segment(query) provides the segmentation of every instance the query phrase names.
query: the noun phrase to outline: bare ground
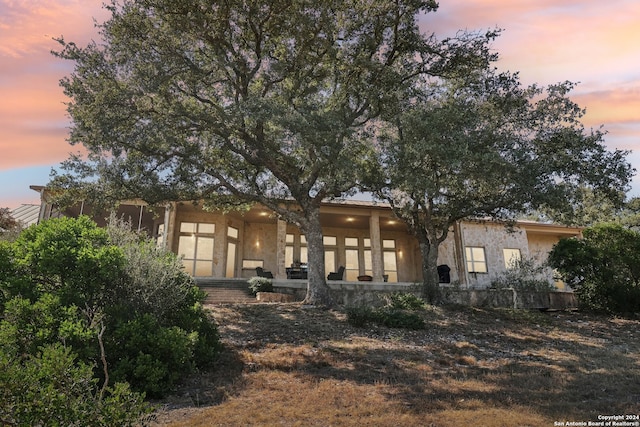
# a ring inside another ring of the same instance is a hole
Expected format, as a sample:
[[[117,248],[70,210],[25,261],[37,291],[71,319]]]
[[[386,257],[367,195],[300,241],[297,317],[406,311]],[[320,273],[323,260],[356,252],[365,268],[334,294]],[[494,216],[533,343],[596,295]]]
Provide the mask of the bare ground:
[[[551,426],[569,422],[599,422],[602,416],[627,415],[631,423],[640,413],[640,321],[570,312],[541,313],[537,312],[459,307],[427,308],[422,312],[427,324],[426,330],[413,331],[372,325],[360,329],[349,325],[343,310],[320,310],[293,303],[210,306],[220,329],[224,350],[213,371],[197,374],[162,403],[153,425],[198,426],[363,426]]]

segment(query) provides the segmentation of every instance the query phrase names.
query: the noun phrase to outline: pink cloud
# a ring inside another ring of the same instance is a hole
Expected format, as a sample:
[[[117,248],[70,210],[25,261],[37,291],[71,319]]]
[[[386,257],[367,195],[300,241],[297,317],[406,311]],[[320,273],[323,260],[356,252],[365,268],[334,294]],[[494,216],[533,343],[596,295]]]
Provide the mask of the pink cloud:
[[[617,87],[610,90],[584,93],[573,96],[574,101],[587,108],[587,113],[585,117],[585,123],[607,123],[611,124],[620,123],[640,123],[640,85],[631,87]]]
[[[104,19],[108,14],[101,8],[102,0],[15,0],[0,4],[0,39],[4,40],[0,47],[0,56],[12,58],[20,58],[36,52],[48,52],[51,48],[55,48],[55,43],[51,38],[63,35],[68,39],[86,43],[96,33],[92,18]]]
[[[570,97],[588,111],[583,121],[587,127],[599,128],[602,124],[607,131],[606,140],[608,147],[640,151],[640,72],[640,44],[640,26],[637,22],[640,11],[640,2],[633,0],[612,0],[605,2],[597,0],[448,0],[440,2],[440,10],[423,18],[420,26],[425,32],[451,36],[459,29],[482,30],[501,28],[505,30],[492,46],[500,54],[499,69],[519,72],[524,84],[536,83],[546,85],[567,80],[580,83]],[[637,166],[640,156],[634,153],[629,159]],[[640,184],[640,178],[635,178],[634,186]]]
[[[529,0],[525,1],[487,0],[449,0],[441,2],[438,12],[425,16],[421,26],[422,30],[453,34],[454,29],[484,30],[498,27],[505,30],[493,45],[502,57],[499,64],[502,69],[521,72],[524,81],[528,83],[536,82],[546,84],[564,80],[587,82],[605,80],[619,72],[612,64],[621,64],[625,66],[640,66],[637,42],[640,38],[640,28],[637,24],[637,18],[640,14],[640,2],[629,0],[612,0],[606,3],[599,0]]]
[[[32,165],[54,165],[67,158],[69,152],[77,149],[66,142],[68,123],[65,104],[66,100],[58,81],[71,71],[73,65],[56,58],[49,52],[60,47],[52,38],[62,36],[67,40],[85,44],[92,39],[98,39],[97,30],[94,26],[93,15],[103,20],[108,14],[101,8],[102,0],[14,0],[0,3],[0,93],[0,153],[0,170]]]

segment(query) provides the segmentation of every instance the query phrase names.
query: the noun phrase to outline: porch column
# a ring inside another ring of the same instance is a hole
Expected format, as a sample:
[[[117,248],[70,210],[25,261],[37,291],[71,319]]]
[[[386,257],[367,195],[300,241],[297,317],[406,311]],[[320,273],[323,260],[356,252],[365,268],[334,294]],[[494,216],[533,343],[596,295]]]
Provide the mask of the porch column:
[[[168,231],[170,216],[170,206],[168,203],[166,206],[165,204],[165,209],[164,216],[161,240],[161,246],[164,248],[168,248],[167,243]]]
[[[286,277],[285,253],[286,251],[286,235],[287,225],[286,221],[279,219],[277,221],[276,259],[277,269],[276,267],[275,277],[278,279],[285,279]]]
[[[38,224],[42,223],[46,218],[46,214],[48,207],[48,203],[43,199],[42,198],[41,202],[38,220]]]
[[[383,277],[384,271],[382,259],[382,249],[380,231],[380,226],[379,211],[372,211],[369,219],[372,261],[372,266],[373,282],[383,282],[384,278]]]
[[[140,209],[138,222],[137,231],[140,232],[141,228],[143,213],[144,206],[142,205],[140,205]],[[150,231],[153,232],[153,230]]]
[[[177,207],[175,202],[171,202],[166,205],[165,210],[164,231],[164,235],[163,239],[165,248],[175,253],[173,246],[177,212],[176,211]]]

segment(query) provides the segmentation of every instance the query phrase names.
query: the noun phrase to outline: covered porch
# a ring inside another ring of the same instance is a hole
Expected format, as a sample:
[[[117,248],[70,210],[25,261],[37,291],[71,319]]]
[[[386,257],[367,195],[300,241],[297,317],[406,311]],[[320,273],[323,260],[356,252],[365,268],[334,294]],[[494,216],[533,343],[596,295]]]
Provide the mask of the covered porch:
[[[227,212],[205,211],[199,206],[189,203],[172,203],[167,209],[166,220],[159,224],[155,235],[169,248],[183,257],[185,267],[194,277],[247,278],[257,275],[256,269],[268,271],[277,282],[296,284],[300,281],[306,285],[304,278],[307,262],[308,247],[304,234],[295,226],[277,218],[270,210],[258,205],[245,212]],[[419,249],[415,240],[408,234],[405,224],[395,219],[387,206],[375,206],[370,203],[349,201],[344,203],[326,203],[321,208],[321,223],[323,231],[325,275],[333,280],[328,281],[359,282],[358,277],[368,276],[372,279],[370,283],[411,283],[421,280]],[[339,272],[342,266],[342,275],[330,274]]]

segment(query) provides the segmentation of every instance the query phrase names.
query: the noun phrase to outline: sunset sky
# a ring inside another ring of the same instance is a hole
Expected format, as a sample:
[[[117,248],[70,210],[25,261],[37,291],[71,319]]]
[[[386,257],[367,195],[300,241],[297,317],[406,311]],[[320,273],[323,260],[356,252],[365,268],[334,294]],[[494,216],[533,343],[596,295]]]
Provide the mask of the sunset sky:
[[[493,45],[501,58],[497,65],[501,70],[518,71],[524,84],[536,83],[544,85],[568,80],[581,83],[571,97],[588,111],[584,121],[587,128],[603,126],[608,132],[606,139],[609,148],[634,150],[628,159],[636,169],[640,169],[640,4],[637,0],[454,0],[441,0],[439,10],[420,20],[423,31],[443,37],[462,29],[472,30],[503,29],[503,33]],[[93,19],[101,22],[109,16],[101,7],[103,0],[0,0],[0,207],[14,208],[23,203],[39,203],[39,197],[28,185],[47,185],[50,171],[77,149],[65,142],[69,123],[64,106],[65,98],[57,82],[72,71],[72,64],[58,59],[49,53],[59,47],[51,38],[61,36],[82,46],[92,39],[99,40]],[[634,178],[631,196],[640,196],[640,179]]]

